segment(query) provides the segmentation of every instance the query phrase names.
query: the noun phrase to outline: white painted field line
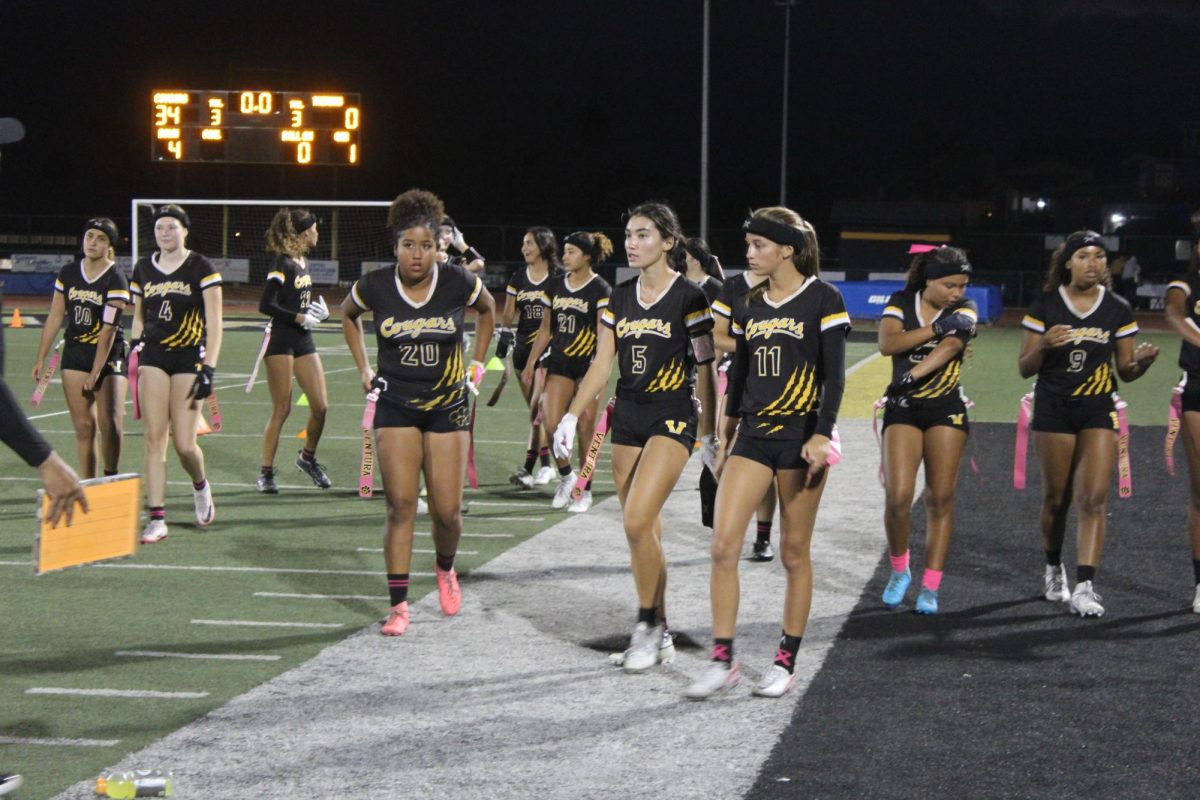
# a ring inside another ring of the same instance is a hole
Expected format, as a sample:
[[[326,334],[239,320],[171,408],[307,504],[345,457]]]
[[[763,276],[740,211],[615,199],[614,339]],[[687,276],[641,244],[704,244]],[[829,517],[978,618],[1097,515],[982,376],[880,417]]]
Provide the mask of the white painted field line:
[[[0,736],[0,745],[6,744],[11,745],[52,746],[87,747],[114,747],[122,742],[118,739],[84,739],[62,738],[40,738]]]
[[[391,598],[385,596],[338,594],[311,594],[267,592],[254,592],[252,596],[270,598],[299,599],[346,600],[386,601]]]
[[[877,351],[859,361],[845,370],[845,377],[849,378],[849,377],[875,360],[879,358],[883,357],[881,353]]]
[[[208,696],[209,692],[169,692],[145,690],[86,689],[62,688],[58,687],[36,687],[25,690],[25,694],[106,697],[145,699],[200,699]]]
[[[236,620],[192,619],[190,624],[201,625],[247,627],[276,627],[299,628],[313,628],[330,629],[343,627],[342,623],[319,623]]]
[[[544,502],[544,498],[539,495],[530,495],[530,499],[525,501],[489,501],[472,499],[470,502],[472,507],[478,506],[497,507],[513,507],[524,508],[539,505]]]
[[[546,519],[542,517],[504,516],[496,516],[483,514],[481,515],[472,515],[472,519],[485,519],[501,521],[523,521],[542,522]],[[470,535],[464,533],[463,536]],[[478,536],[481,534],[474,534]]]
[[[276,661],[280,659],[280,655],[227,654],[209,654],[157,651],[149,651],[136,650],[132,651],[116,651],[114,655],[120,657],[171,658],[202,660],[243,661]]]
[[[380,574],[378,570],[337,570],[286,568],[181,565],[161,564],[144,564],[128,563],[110,563],[89,565],[96,568],[139,569],[152,569],[194,571],[236,572],[256,573],[359,575],[376,577]]]

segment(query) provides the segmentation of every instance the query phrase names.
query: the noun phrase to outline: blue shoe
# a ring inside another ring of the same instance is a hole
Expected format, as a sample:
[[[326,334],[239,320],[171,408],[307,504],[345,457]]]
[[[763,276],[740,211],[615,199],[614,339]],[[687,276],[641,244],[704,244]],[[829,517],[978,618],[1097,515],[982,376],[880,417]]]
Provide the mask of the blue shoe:
[[[930,615],[938,613],[938,591],[923,587],[919,592],[914,610],[919,614]]]
[[[889,608],[894,608],[902,602],[911,582],[911,573],[908,569],[903,572],[892,571],[888,582],[882,595],[882,603]]]

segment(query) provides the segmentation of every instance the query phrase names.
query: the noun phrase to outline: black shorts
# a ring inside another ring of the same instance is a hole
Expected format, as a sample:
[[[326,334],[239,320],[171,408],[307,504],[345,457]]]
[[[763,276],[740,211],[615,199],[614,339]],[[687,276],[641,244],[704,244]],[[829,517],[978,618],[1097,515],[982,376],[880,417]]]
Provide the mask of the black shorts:
[[[1183,412],[1194,411],[1200,411],[1200,375],[1194,377],[1189,375],[1184,386],[1184,390],[1181,397],[1182,409]]]
[[[64,347],[60,365],[60,369],[91,373],[96,350],[96,345],[86,344],[71,344]],[[102,383],[108,376],[113,375],[124,377],[128,374],[125,354],[126,346],[124,340],[114,343],[108,359],[101,371],[97,384]]]
[[[741,423],[730,455],[743,457],[765,465],[774,471],[796,469],[807,469],[808,465],[802,456],[802,446],[815,432],[818,419],[817,414],[813,413],[806,416],[803,427],[803,434],[801,438],[786,437],[776,438],[767,438],[750,435],[745,432],[746,424]]]
[[[895,401],[889,400],[884,413],[882,426],[884,430],[890,425],[897,424],[915,427],[922,431],[938,426],[947,426],[969,433],[969,422],[965,400],[957,392],[946,397],[929,400],[914,400],[906,397]]]
[[[591,358],[574,358],[551,352],[544,361],[548,375],[558,375],[566,377],[574,381],[580,380],[586,373],[591,363]]]
[[[1118,427],[1115,403],[1111,395],[1083,397],[1066,397],[1035,389],[1034,408],[1031,429],[1040,432],[1076,434],[1086,429],[1104,429],[1116,431]]]
[[[298,357],[309,355],[317,352],[311,332],[303,329],[297,330],[294,326],[277,323],[273,323],[267,347],[264,356],[287,355]]]
[[[374,425],[375,429],[401,427],[417,427],[421,432],[444,433],[468,430],[470,422],[470,404],[465,400],[452,406],[430,410],[414,409],[391,402],[381,397],[377,403]]]
[[[169,375],[184,374],[196,375],[200,372],[203,356],[203,348],[199,346],[174,349],[164,348],[154,343],[144,343],[139,355],[139,367],[155,367],[164,371]]]
[[[619,395],[613,408],[610,426],[613,445],[644,447],[651,437],[662,436],[675,440],[691,452],[696,442],[697,416],[695,405],[689,393],[673,391],[668,397],[661,399],[649,398],[645,394],[633,397]]]

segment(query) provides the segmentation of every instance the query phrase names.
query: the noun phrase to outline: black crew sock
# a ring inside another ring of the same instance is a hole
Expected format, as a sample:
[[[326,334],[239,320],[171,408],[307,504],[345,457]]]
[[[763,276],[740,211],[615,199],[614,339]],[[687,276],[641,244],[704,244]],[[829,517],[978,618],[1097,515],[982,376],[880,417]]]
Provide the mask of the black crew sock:
[[[315,451],[303,448],[300,453],[301,457],[305,460],[309,462],[315,461]]]
[[[725,663],[727,666],[732,665],[734,649],[733,648],[733,638],[714,638],[711,661]]]
[[[444,572],[448,572],[453,568],[455,556],[454,554],[447,556],[438,553],[436,556],[436,564],[438,568]]]
[[[781,632],[781,636],[778,647],[777,653],[773,663],[784,668],[790,673],[794,673],[795,661],[796,655],[802,640],[802,636],[791,636]]]
[[[1193,564],[1194,578],[1196,584],[1200,586],[1200,559],[1193,559],[1192,564]]]
[[[1093,581],[1096,573],[1096,567],[1085,565],[1078,565],[1076,571],[1076,582],[1081,583],[1087,581]]]
[[[195,491],[200,491],[204,489],[208,484],[207,479],[205,478],[198,482],[193,482],[193,487]]]
[[[157,506],[155,507],[149,507],[149,520],[165,520],[165,506]]]
[[[274,471],[273,466],[260,466],[260,472],[263,476],[272,477],[274,476]]]
[[[573,470],[571,463],[564,466],[558,467],[558,472],[561,477],[567,477]]]
[[[387,573],[387,580],[391,606],[394,606],[406,601],[409,584],[409,573]]]
[[[544,447],[539,450],[538,456],[540,460],[541,466],[545,467],[550,465],[550,453],[548,447]]]
[[[1057,567],[1061,565],[1061,554],[1062,552],[1061,547],[1054,550],[1049,550],[1045,552],[1046,564],[1050,566]]]
[[[651,626],[657,625],[658,616],[658,612],[657,608],[652,607],[650,608],[639,608],[638,611],[637,622],[644,622]]]
[[[104,469],[103,473],[105,477],[114,476],[118,474],[117,470],[112,470]]]
[[[525,456],[525,460],[523,468],[526,473],[532,474],[537,458],[537,451],[533,449],[527,449]]]
[[[763,521],[761,520],[757,522],[757,540],[760,542],[769,541],[770,539],[772,528],[772,520],[767,520]]]

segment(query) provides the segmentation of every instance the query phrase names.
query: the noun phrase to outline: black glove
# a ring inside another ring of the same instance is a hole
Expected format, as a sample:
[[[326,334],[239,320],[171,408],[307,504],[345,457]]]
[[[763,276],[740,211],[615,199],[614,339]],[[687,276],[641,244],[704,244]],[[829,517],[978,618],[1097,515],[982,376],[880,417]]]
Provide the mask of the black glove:
[[[211,396],[213,389],[214,367],[205,364],[201,364],[193,384],[188,394],[188,399],[201,400]]]
[[[948,335],[961,332],[970,332],[974,326],[973,321],[966,315],[959,313],[953,313],[937,320],[931,325],[936,339],[941,339]]]
[[[506,329],[499,332],[498,341],[495,353],[496,357],[500,359],[506,358],[511,347],[515,339],[514,333],[510,330]]]
[[[904,396],[916,381],[910,370],[902,374],[901,377],[891,383],[887,388],[884,395],[890,400],[896,400]]]

